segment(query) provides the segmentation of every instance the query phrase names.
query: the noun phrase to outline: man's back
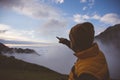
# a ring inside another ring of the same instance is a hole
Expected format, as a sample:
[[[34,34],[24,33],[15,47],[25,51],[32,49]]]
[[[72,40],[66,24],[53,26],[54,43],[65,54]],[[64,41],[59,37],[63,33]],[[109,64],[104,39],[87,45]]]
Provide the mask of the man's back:
[[[107,64],[105,58],[103,54],[99,49],[96,43],[95,45],[94,43],[93,47],[90,48],[81,52],[77,53],[76,57],[78,58],[78,59],[75,64],[71,72],[70,77],[70,78],[74,78],[72,79],[68,79],[71,80],[109,80],[109,74]]]

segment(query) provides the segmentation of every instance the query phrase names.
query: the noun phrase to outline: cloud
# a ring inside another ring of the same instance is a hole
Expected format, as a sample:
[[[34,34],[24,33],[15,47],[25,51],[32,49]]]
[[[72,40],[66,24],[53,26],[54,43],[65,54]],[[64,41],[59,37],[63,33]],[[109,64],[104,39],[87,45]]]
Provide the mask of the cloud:
[[[80,3],[86,3],[88,1],[86,0],[80,0]]]
[[[83,10],[86,10],[88,8],[85,6],[84,5]]]
[[[32,31],[28,30],[29,31],[21,30],[14,29],[10,26],[5,24],[0,24],[0,30],[2,34],[0,34],[0,39],[11,40],[18,40],[31,41],[35,41],[31,39],[33,39],[32,36],[34,31],[30,30]]]
[[[60,16],[59,13],[60,13],[59,10],[56,9],[49,5],[44,3],[44,2],[36,0],[28,0],[30,1],[26,0],[10,0],[12,1],[6,0],[1,0],[0,3],[1,7],[5,7],[9,9],[11,9],[19,13],[33,18],[37,18],[42,19],[40,18],[44,19],[42,18],[47,19],[52,17],[56,17]],[[56,1],[62,3],[62,0],[57,1],[59,0]]]
[[[97,20],[106,24],[112,24],[110,25],[119,24],[120,22],[120,16],[117,14],[113,13],[110,13],[106,14],[102,16],[101,16],[97,14],[94,15],[90,18]]]
[[[98,20],[101,19],[101,16],[97,14],[94,15],[90,18]]]
[[[77,14],[73,15],[73,18],[76,23],[81,23],[87,21],[90,17],[87,15],[86,15]]]
[[[4,24],[0,24],[0,34],[3,34],[7,32],[10,28],[9,26]]]
[[[0,30],[0,34],[2,34],[8,31],[6,30]]]
[[[37,40],[41,40],[42,38],[42,41],[47,40],[47,41],[52,40],[53,40],[53,36],[55,39],[55,34],[56,36],[59,35],[63,35],[63,34],[65,31],[64,25],[65,27],[67,24],[67,19],[63,17],[63,15],[64,13],[60,10],[51,6],[51,5],[48,4],[50,3],[44,3],[47,1],[43,0],[28,0],[30,1],[26,0],[10,0],[12,1],[6,0],[1,0],[0,2],[0,6],[6,8],[10,9],[19,13],[20,14],[25,15],[25,16],[40,20],[41,20],[43,24],[39,24],[41,25],[39,26],[40,27],[34,26],[38,28],[38,30],[34,30],[34,32],[31,31],[32,37],[31,37],[29,33],[28,35],[29,31],[26,35],[25,33],[26,36],[24,37],[26,37],[30,36],[29,38],[33,39],[34,36],[34,40],[36,38]],[[63,0],[46,0],[49,1],[54,1],[56,3],[62,3],[65,1]],[[23,31],[22,29],[21,33],[27,32],[28,31]],[[25,36],[22,34],[20,34],[20,36]],[[36,36],[40,36],[39,38]],[[15,35],[14,37],[16,37]]]
[[[65,36],[66,34],[66,30],[67,26],[66,28],[67,24],[67,21],[56,19],[51,19],[49,20],[42,25],[40,26],[42,27],[38,27],[40,28],[36,31],[39,32],[39,36],[46,36],[42,38],[44,38],[44,40],[49,40],[49,41],[52,40],[51,42],[53,42],[57,39],[54,37],[59,36]],[[47,38],[48,38],[49,39],[47,39]]]
[[[92,8],[95,3],[95,0],[80,0],[80,3],[88,3],[86,4],[88,5],[84,4],[87,5],[83,7],[83,10],[86,10],[88,8]]]
[[[61,21],[56,19],[50,19],[46,24],[45,22],[44,26],[50,28],[51,27],[52,28],[56,28],[65,27],[66,25],[65,21]]]
[[[88,5],[91,9],[92,7],[95,3],[95,0],[89,0],[89,1]]]
[[[61,3],[60,4],[64,3],[64,0],[53,0],[57,3]]]
[[[108,13],[110,14],[106,14],[100,18],[100,21],[105,23],[112,24],[116,24],[120,23],[120,16],[116,15],[118,14],[112,13]]]
[[[11,28],[9,26],[4,24],[0,24],[0,29],[1,31],[8,30]]]
[[[73,15],[73,17],[74,21],[78,23],[87,21],[92,20],[97,20],[105,24],[112,24],[110,25],[119,24],[120,22],[120,16],[114,13],[106,13],[108,14],[103,14],[105,15],[101,16],[97,14],[91,15],[93,16],[88,15],[84,14],[86,15],[78,14]]]
[[[85,21],[80,19],[81,17],[82,16],[78,14],[74,14],[76,15],[73,15],[74,21],[78,23],[80,22],[84,22]]]

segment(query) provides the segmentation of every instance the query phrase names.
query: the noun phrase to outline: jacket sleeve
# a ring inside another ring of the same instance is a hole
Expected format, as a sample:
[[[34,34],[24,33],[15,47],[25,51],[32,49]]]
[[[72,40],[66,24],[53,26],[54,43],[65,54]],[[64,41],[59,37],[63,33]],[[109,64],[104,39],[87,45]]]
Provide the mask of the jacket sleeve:
[[[81,74],[77,79],[74,80],[99,80],[94,76],[93,75],[86,73]]]
[[[61,42],[70,48],[70,41],[66,39],[65,39]]]

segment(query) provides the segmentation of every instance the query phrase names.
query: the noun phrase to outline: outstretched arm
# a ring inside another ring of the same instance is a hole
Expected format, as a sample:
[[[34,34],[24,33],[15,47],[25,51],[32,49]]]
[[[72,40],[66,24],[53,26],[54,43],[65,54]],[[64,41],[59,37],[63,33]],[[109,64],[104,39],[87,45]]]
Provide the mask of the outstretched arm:
[[[64,38],[55,37],[59,40],[59,43],[61,43],[69,47],[70,49],[70,41]]]

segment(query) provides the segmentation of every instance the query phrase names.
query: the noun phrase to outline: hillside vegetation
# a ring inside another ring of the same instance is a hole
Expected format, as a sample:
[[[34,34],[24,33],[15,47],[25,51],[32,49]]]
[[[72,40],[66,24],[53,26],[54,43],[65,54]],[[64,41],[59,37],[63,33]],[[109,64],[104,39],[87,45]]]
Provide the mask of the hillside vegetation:
[[[18,60],[13,57],[7,57],[0,54],[0,80],[67,80],[67,76],[65,75],[60,74],[49,69],[41,66],[39,66],[35,64],[28,63],[20,60]]]

